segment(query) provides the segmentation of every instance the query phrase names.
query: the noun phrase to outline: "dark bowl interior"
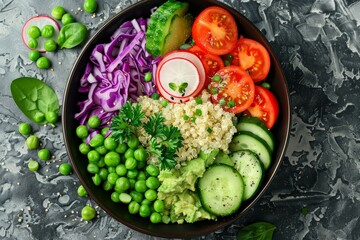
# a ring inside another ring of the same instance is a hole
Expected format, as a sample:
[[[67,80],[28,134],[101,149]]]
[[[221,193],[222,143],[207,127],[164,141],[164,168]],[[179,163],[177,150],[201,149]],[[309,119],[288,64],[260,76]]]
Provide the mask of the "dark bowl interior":
[[[69,76],[64,95],[62,120],[65,141],[68,154],[74,169],[81,182],[85,187],[92,199],[111,216],[120,222],[135,230],[151,235],[163,237],[172,237],[177,238],[198,236],[210,233],[226,226],[238,219],[248,210],[249,210],[262,195],[270,184],[283,158],[288,138],[290,122],[290,109],[289,96],[286,81],[279,64],[268,42],[259,30],[246,18],[230,7],[214,0],[187,0],[190,4],[190,11],[195,16],[202,10],[207,7],[217,5],[227,9],[234,17],[237,23],[239,29],[239,33],[247,37],[258,41],[266,47],[270,54],[272,66],[268,79],[279,102],[280,106],[280,114],[276,124],[273,128],[276,142],[276,148],[273,154],[273,161],[271,166],[267,171],[262,187],[257,196],[251,200],[243,203],[241,209],[231,216],[220,218],[216,221],[204,221],[191,224],[170,224],[166,225],[160,224],[151,224],[148,219],[144,219],[137,215],[133,215],[129,214],[126,206],[111,201],[109,192],[104,191],[102,187],[98,187],[93,184],[90,173],[86,170],[87,162],[87,158],[78,151],[78,147],[81,141],[76,135],[75,130],[79,123],[73,117],[79,110],[76,103],[80,100],[84,100],[87,97],[78,93],[79,81],[83,74],[90,55],[96,44],[109,42],[111,34],[125,21],[150,15],[150,9],[163,3],[165,0],[145,0],[135,4],[117,14],[102,25],[102,26],[91,38],[84,47],[74,65]]]

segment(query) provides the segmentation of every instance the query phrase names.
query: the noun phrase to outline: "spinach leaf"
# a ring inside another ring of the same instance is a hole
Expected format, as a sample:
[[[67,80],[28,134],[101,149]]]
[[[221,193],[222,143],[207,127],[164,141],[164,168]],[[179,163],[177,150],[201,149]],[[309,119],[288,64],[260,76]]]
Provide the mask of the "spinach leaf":
[[[87,35],[87,27],[80,23],[75,22],[66,25],[62,27],[59,33],[58,39],[58,43],[61,49],[62,48],[72,48],[78,45],[84,41]]]
[[[57,96],[53,89],[46,84],[42,81],[35,78],[24,77],[13,80],[10,87],[13,99],[22,112],[32,121],[39,124],[43,124],[46,122],[45,118],[45,114],[50,111],[57,112],[59,111],[59,104]]]
[[[272,240],[272,238],[273,234],[277,227],[270,223],[264,222],[257,222],[244,227],[245,228],[240,229],[238,233],[237,234],[237,240]]]

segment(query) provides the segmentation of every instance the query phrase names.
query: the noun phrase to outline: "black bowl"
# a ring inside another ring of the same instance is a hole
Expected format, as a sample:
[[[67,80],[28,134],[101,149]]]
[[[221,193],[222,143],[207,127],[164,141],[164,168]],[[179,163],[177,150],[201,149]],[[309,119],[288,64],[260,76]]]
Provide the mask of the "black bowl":
[[[65,141],[68,154],[77,175],[93,200],[110,215],[117,220],[127,226],[140,232],[156,236],[178,238],[199,236],[213,232],[230,224],[242,216],[259,200],[270,184],[280,165],[283,158],[288,138],[290,122],[290,109],[289,96],[286,81],[279,64],[267,40],[257,28],[245,17],[230,7],[215,0],[187,0],[190,5],[190,11],[195,16],[202,10],[207,7],[216,5],[227,9],[233,16],[237,23],[240,33],[249,38],[256,40],[265,46],[270,54],[272,67],[268,78],[274,93],[279,101],[280,113],[277,122],[273,128],[276,143],[276,147],[273,154],[273,161],[270,168],[267,170],[265,178],[261,188],[256,197],[242,204],[241,208],[234,214],[230,216],[220,218],[216,221],[204,221],[191,224],[184,224],[180,225],[176,224],[151,224],[149,220],[136,215],[131,215],[128,211],[126,206],[111,201],[109,192],[104,191],[102,187],[98,187],[93,184],[90,173],[86,171],[87,163],[87,158],[79,152],[78,147],[81,141],[76,135],[75,130],[79,123],[73,117],[79,110],[76,103],[80,100],[84,100],[84,96],[80,95],[77,90],[86,65],[89,60],[89,57],[96,44],[109,42],[111,34],[125,21],[150,15],[150,9],[154,7],[162,4],[165,0],[146,0],[137,3],[120,12],[104,23],[100,29],[94,34],[84,47],[77,59],[70,73],[65,91],[63,104],[62,121]]]

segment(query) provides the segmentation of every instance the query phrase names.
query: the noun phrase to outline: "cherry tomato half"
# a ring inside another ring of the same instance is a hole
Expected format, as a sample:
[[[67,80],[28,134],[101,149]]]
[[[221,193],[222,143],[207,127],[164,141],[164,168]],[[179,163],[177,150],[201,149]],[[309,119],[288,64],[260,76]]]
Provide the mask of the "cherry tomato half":
[[[224,63],[222,59],[219,56],[208,53],[202,50],[199,46],[195,45],[189,49],[188,50],[193,53],[197,55],[201,60],[204,66],[206,74],[206,79],[205,84],[206,88],[211,81],[211,79],[215,74],[219,70],[224,67]]]
[[[278,117],[279,111],[279,107],[278,102],[276,98],[272,92],[265,88],[260,86],[255,86],[255,95],[254,100],[250,107],[247,110],[247,114],[249,114],[252,116],[257,117],[264,122],[266,126],[270,129],[272,128],[276,121]]]
[[[243,70],[237,66],[229,66],[221,69],[216,73],[214,79],[209,86],[209,90],[211,94],[212,100],[215,103],[219,103],[223,108],[225,110],[236,114],[242,112],[248,108],[252,103],[254,99],[255,90],[255,86],[253,81],[247,72]],[[215,79],[218,75],[221,78]]]
[[[192,29],[192,35],[197,45],[204,50],[212,54],[219,55],[224,55],[232,51],[236,44],[238,36],[238,32],[236,23],[234,19],[230,13],[226,10],[220,7],[213,6],[207,8],[201,12],[195,20]]]
[[[230,53],[233,57],[231,64],[240,66],[244,70],[248,71],[252,79],[256,82],[260,81],[265,79],[269,72],[270,68],[270,58],[268,53],[264,46],[258,42],[254,40],[246,38],[240,38],[237,43],[235,49]]]

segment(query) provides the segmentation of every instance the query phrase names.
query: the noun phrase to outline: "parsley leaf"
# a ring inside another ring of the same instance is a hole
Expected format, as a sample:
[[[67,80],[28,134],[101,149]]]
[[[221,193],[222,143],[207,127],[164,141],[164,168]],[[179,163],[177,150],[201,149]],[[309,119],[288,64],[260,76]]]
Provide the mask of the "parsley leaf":
[[[161,133],[161,130],[166,126],[164,123],[164,117],[160,114],[162,113],[155,113],[154,115],[150,117],[148,122],[143,125],[145,126],[143,126],[146,132],[150,135],[154,137],[160,137],[164,134]]]

